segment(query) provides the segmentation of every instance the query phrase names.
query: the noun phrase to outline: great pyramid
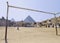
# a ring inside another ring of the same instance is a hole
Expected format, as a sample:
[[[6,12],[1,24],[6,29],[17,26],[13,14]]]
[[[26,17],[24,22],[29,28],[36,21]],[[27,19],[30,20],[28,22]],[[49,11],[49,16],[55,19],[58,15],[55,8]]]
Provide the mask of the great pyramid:
[[[26,17],[27,18],[23,21],[27,23],[31,23],[35,22],[35,20],[31,18],[33,17],[30,16]]]

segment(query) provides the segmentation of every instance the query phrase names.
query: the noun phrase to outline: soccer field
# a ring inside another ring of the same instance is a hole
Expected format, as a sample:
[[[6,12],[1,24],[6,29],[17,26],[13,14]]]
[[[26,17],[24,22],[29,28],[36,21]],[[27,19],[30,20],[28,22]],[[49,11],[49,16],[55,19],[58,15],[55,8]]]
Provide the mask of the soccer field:
[[[53,28],[43,28],[31,27],[20,27],[18,31],[16,27],[8,27],[8,43],[60,43],[60,36],[56,36],[55,31],[55,29]],[[5,43],[4,37],[5,33],[5,27],[0,27],[0,43]],[[60,34],[60,29],[58,29],[59,31]]]

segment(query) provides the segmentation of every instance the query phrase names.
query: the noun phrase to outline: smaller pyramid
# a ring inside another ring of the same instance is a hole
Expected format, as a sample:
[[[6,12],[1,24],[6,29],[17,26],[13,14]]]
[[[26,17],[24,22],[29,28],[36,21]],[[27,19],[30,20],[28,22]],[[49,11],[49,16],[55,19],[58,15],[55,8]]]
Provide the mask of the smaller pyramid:
[[[33,20],[31,16],[29,16],[23,21],[27,23],[31,23],[35,22],[34,19]]]

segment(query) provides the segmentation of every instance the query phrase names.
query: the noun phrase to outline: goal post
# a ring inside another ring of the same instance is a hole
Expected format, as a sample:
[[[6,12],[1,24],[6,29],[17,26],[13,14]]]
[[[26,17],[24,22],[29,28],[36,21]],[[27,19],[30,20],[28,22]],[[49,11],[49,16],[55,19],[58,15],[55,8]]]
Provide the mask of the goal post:
[[[5,35],[5,43],[7,43],[7,34],[8,22],[8,18],[9,8],[15,8],[19,9],[32,11],[37,12],[48,14],[50,14],[54,15],[54,16],[56,19],[56,15],[59,14],[60,14],[60,13],[54,13],[42,11],[33,9],[26,8],[22,7],[18,7],[9,5],[8,1],[7,3],[7,9],[6,20],[6,24]],[[55,26],[56,31],[56,35],[58,35],[58,33],[56,22],[57,24],[57,19],[54,20],[56,20],[55,24],[56,26]]]

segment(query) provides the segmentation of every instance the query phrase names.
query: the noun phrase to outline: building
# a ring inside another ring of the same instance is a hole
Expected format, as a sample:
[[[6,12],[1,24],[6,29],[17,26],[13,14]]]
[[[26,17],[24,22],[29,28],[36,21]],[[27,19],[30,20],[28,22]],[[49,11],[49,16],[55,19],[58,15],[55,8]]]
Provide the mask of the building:
[[[57,24],[57,27],[60,27],[60,15],[58,18],[57,16],[57,21],[56,18],[52,18],[44,21],[40,22],[42,24],[41,27],[44,27],[42,26],[47,27],[53,27],[54,28]],[[55,25],[56,21],[58,23]]]
[[[36,23],[34,19],[33,20],[31,16],[29,16],[24,19],[26,20],[16,22],[16,25],[22,27],[36,27]]]
[[[6,19],[3,17],[1,18],[0,19],[0,26],[6,26]],[[8,20],[8,24],[7,25],[9,26],[13,26],[14,22],[13,22],[10,20]]]
[[[31,18],[33,17],[29,16],[27,17],[26,17],[25,21],[24,19],[25,27],[34,27],[35,20]]]

